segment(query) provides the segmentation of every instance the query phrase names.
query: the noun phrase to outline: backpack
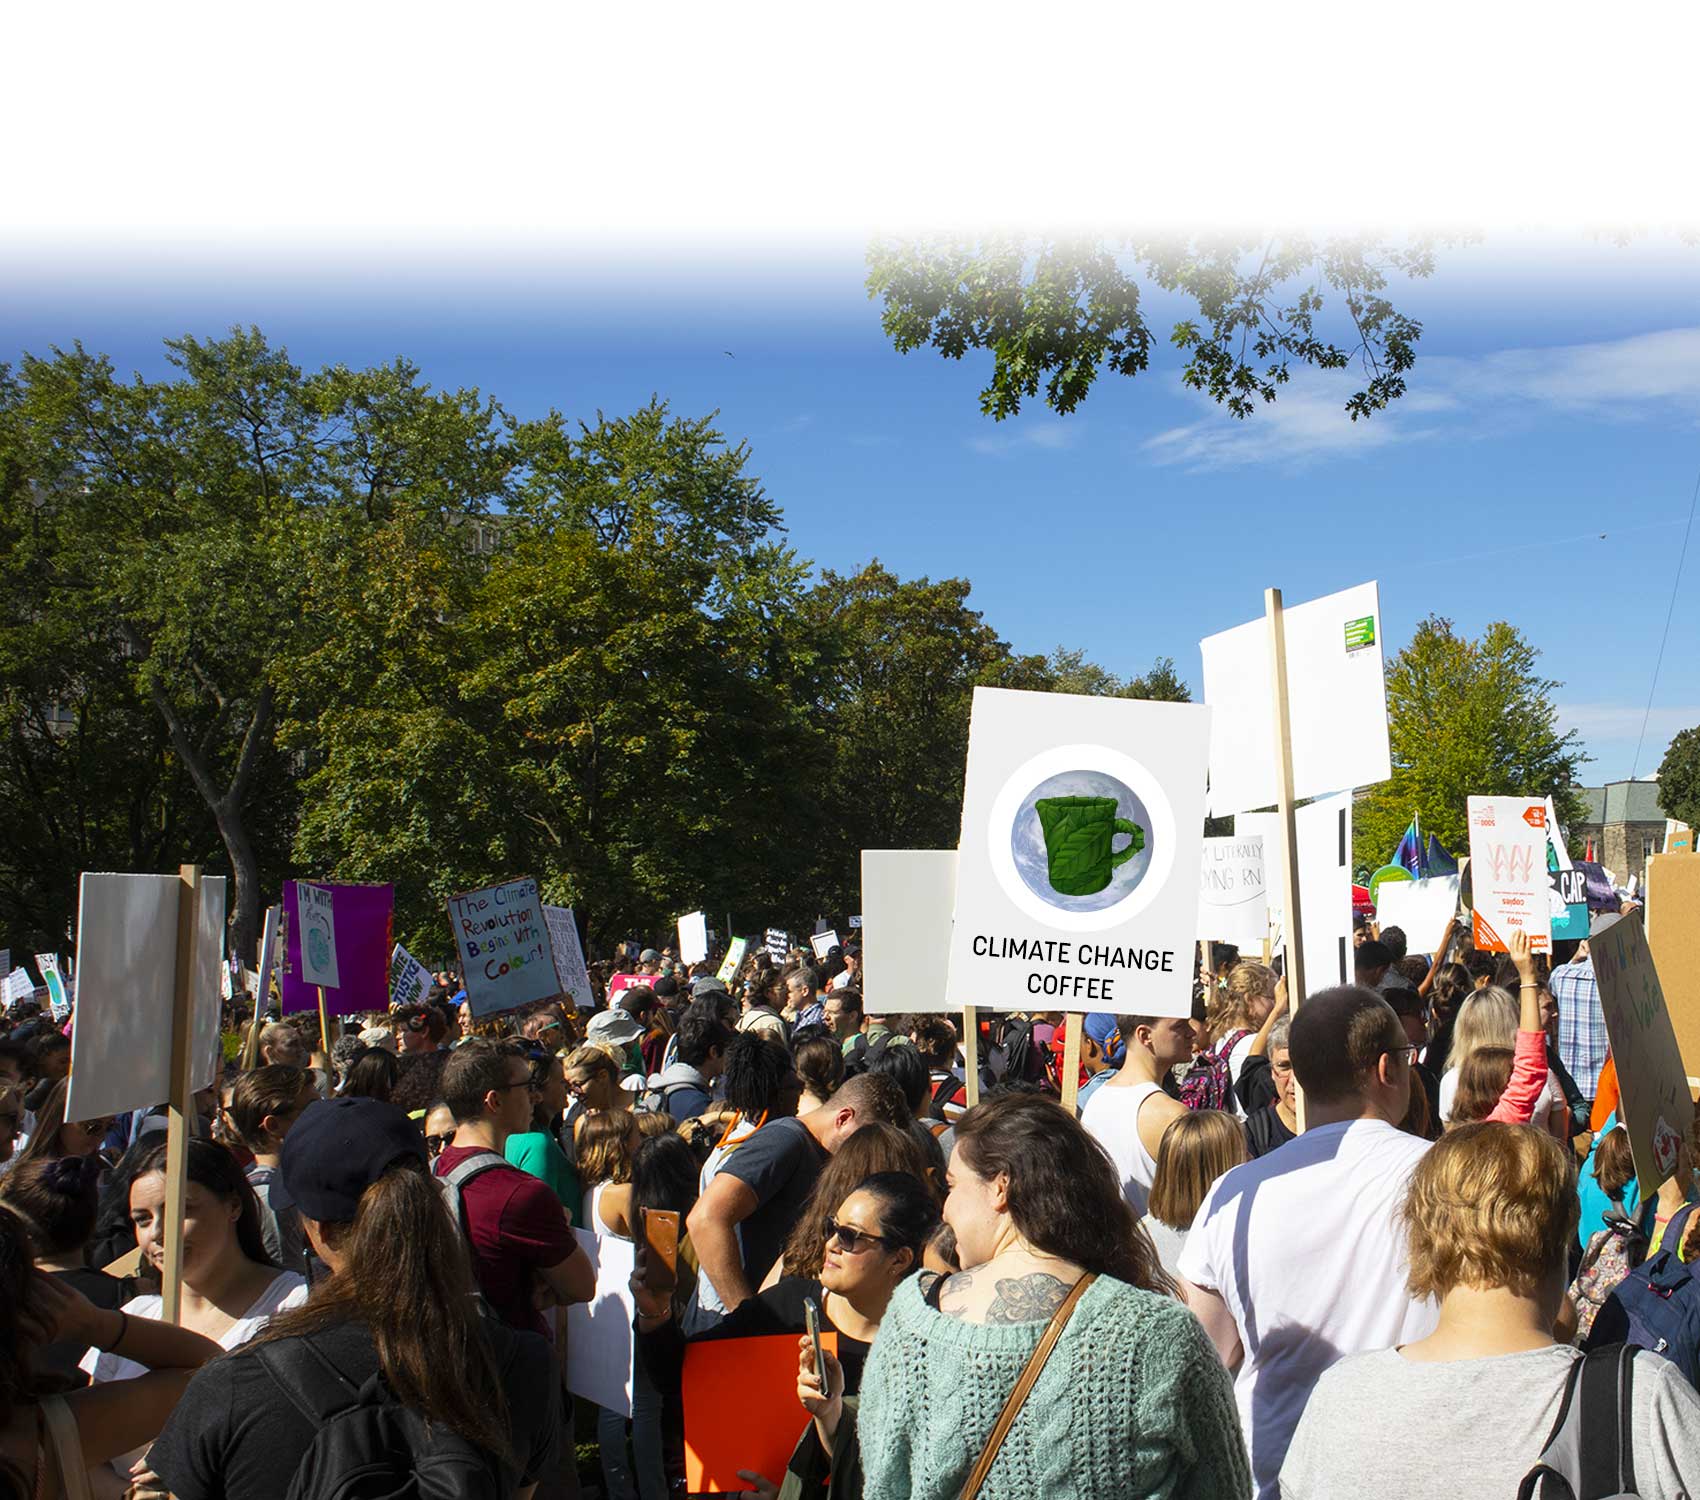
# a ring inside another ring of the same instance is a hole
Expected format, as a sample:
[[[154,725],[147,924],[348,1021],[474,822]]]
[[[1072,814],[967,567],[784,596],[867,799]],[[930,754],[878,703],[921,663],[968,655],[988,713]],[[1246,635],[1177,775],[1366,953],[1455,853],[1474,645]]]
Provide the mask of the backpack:
[[[947,1072],[932,1092],[928,1113],[930,1118],[937,1121],[947,1121],[945,1110],[947,1105],[964,1096],[966,1092],[964,1082]]]
[[[1241,1028],[1230,1033],[1197,1060],[1180,1083],[1180,1099],[1191,1110],[1205,1109],[1234,1111],[1234,1093],[1229,1059],[1233,1048],[1251,1031]]]
[[[1577,1314],[1577,1343],[1581,1343],[1590,1333],[1596,1316],[1613,1291],[1646,1257],[1648,1237],[1641,1225],[1631,1220],[1618,1199],[1613,1199],[1605,1227],[1591,1236],[1567,1295]]]
[[[1011,1018],[1005,1021],[994,1044],[989,1069],[997,1081],[1051,1087],[1049,1062],[1044,1049],[1033,1041],[1033,1021]]]
[[[1535,1464],[1521,1482],[1516,1500],[1608,1500],[1637,1495],[1632,1453],[1623,1444],[1630,1433],[1634,1347],[1620,1344],[1600,1347],[1575,1360],[1567,1376],[1557,1419]]]
[[[1689,1204],[1676,1214],[1667,1226],[1658,1254],[1629,1272],[1609,1296],[1594,1319],[1587,1349],[1621,1341],[1651,1351],[1675,1364],[1690,1385],[1700,1384],[1700,1283],[1676,1254],[1696,1205]]]
[[[314,1428],[314,1436],[289,1483],[285,1500],[501,1500],[509,1489],[488,1453],[441,1424],[428,1424],[423,1416],[397,1401],[378,1372],[358,1388],[304,1337],[256,1345],[253,1351],[271,1379]]]
[[[701,1092],[708,1092],[700,1086],[687,1081],[680,1081],[657,1088],[646,1089],[639,1100],[639,1108],[645,1111],[671,1114],[669,1103],[670,1099],[683,1090],[689,1089]]]
[[[438,1177],[437,1182],[450,1212],[467,1242],[469,1254],[473,1249],[464,1203],[463,1190],[466,1183],[490,1170],[511,1165],[504,1156],[490,1150],[481,1150],[461,1161],[449,1172]],[[476,1272],[476,1255],[472,1260]]]
[[[874,1059],[881,1055],[896,1034],[888,1031],[870,1043],[865,1034],[858,1034],[850,1051],[845,1054],[844,1077],[849,1078],[865,1073]]]

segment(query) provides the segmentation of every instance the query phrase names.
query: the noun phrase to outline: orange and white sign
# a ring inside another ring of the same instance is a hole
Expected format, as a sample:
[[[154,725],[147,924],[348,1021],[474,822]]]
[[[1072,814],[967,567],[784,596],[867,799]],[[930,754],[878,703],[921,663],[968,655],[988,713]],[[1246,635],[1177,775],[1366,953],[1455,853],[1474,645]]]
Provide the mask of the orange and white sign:
[[[1545,798],[1471,796],[1468,800],[1468,821],[1473,889],[1473,938],[1477,950],[1504,952],[1511,932],[1526,930],[1533,953],[1551,951],[1547,869],[1547,816]]]

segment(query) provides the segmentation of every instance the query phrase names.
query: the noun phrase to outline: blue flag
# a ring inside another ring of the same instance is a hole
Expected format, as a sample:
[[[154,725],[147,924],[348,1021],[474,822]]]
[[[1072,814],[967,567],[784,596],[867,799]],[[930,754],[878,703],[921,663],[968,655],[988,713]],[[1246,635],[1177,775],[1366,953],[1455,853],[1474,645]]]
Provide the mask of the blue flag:
[[[1431,876],[1443,876],[1456,875],[1458,871],[1457,861],[1452,857],[1432,834],[1427,836],[1426,861],[1428,872]]]
[[[1422,840],[1414,817],[1393,855],[1390,863],[1402,866],[1418,879],[1423,878],[1427,872],[1424,867],[1425,857]]]

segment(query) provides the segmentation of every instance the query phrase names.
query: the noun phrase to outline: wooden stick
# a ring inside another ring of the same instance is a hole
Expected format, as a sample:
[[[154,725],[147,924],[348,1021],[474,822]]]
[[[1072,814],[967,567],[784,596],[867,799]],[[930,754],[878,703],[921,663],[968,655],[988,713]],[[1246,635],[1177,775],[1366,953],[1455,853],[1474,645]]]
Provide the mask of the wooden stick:
[[[171,1035],[166,1172],[165,1243],[161,1315],[164,1322],[179,1323],[187,1176],[187,1148],[192,1097],[193,1052],[197,972],[196,958],[200,902],[201,867],[197,865],[180,866],[180,881],[174,1011]]]
[[[1062,1104],[1072,1115],[1075,1111],[1079,1087],[1080,1062],[1085,1013],[1066,1013],[1066,1034],[1063,1063]]]
[[[330,1043],[328,1035],[328,1029],[324,988],[317,986],[318,1008],[321,1036],[321,1050],[328,1061],[330,1054]]]
[[[979,1103],[980,1094],[979,1038],[976,1006],[966,1006],[963,1013],[964,1021],[963,1035],[965,1102],[970,1109]]]
[[[1296,1012],[1304,994],[1302,923],[1300,907],[1291,733],[1281,590],[1273,588],[1266,590],[1266,615],[1269,625],[1274,706],[1274,723],[1278,778],[1278,808],[1285,848],[1283,879],[1284,905],[1283,943],[1289,996],[1289,1013]]]

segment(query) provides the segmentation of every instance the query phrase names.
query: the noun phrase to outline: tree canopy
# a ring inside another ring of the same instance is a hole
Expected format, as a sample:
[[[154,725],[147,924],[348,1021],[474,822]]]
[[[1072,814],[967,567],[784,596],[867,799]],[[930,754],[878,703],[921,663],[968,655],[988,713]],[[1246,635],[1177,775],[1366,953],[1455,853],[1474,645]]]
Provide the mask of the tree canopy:
[[[1692,827],[1700,827],[1700,726],[1680,731],[1670,742],[1658,771],[1659,802],[1667,817],[1686,823]]]

